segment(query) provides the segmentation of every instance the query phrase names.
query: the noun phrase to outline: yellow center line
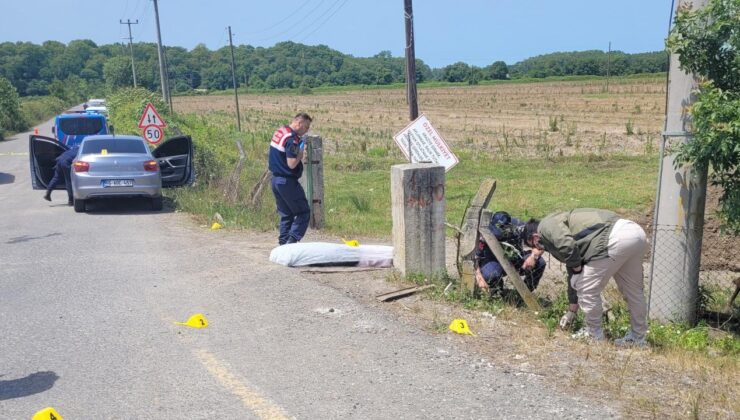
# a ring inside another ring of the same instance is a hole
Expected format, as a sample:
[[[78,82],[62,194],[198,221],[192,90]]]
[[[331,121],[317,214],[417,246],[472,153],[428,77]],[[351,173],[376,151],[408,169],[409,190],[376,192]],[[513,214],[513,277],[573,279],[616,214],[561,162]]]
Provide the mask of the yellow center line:
[[[0,153],[0,156],[28,156],[28,152],[2,152],[4,153]]]
[[[253,412],[260,418],[266,420],[278,420],[289,419],[289,416],[279,407],[260,394],[235,376],[211,353],[203,349],[195,351],[195,354],[212,376],[231,392],[240,398],[244,405]]]

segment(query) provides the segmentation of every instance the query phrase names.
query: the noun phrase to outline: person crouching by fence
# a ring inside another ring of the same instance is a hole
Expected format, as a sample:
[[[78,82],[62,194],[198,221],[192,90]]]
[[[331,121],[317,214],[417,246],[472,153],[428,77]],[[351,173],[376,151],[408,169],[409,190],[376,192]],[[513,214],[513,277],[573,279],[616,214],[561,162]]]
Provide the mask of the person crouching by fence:
[[[605,340],[602,325],[602,306],[601,293],[613,276],[620,291],[626,300],[630,314],[631,329],[624,338],[615,340],[616,346],[646,346],[647,320],[647,310],[644,293],[642,260],[647,250],[646,234],[639,225],[607,210],[585,208],[551,214],[540,220],[532,219],[525,225],[525,239],[528,246],[549,252],[554,257],[565,264],[570,274],[570,283],[577,293],[578,303],[585,315],[587,335],[597,341]]]
[[[309,131],[313,119],[307,113],[299,113],[293,118],[292,122],[277,129],[272,138],[268,157],[269,169],[272,173],[272,190],[275,197],[277,210],[279,217],[279,245],[299,242],[304,236],[309,224],[310,214],[310,208],[303,188],[298,181],[302,174],[303,168],[302,160],[304,155],[305,143],[302,137]]]
[[[516,218],[512,218],[507,212],[499,211],[492,216],[488,229],[499,241],[507,258],[518,272],[524,278],[524,282],[530,291],[535,289],[543,275],[546,263],[541,256],[542,251],[535,249],[526,251],[522,249],[524,227],[525,223]],[[483,290],[487,290],[491,293],[501,293],[503,289],[503,278],[507,274],[485,241],[481,236],[476,249],[476,258],[477,262],[476,277],[477,286]],[[533,259],[532,267],[523,268],[523,263],[529,259]]]

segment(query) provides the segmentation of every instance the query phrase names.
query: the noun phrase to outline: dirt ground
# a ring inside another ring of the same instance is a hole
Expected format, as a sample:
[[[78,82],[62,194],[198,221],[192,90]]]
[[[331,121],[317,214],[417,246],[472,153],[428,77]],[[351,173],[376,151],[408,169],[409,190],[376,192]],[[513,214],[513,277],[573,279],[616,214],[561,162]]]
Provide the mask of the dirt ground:
[[[539,377],[556,389],[585,398],[593,404],[616,406],[626,418],[734,418],[740,410],[740,392],[737,388],[738,359],[725,358],[707,361],[706,356],[693,356],[687,352],[677,353],[654,350],[620,350],[610,344],[592,345],[574,340],[567,333],[559,331],[549,334],[547,328],[528,311],[507,306],[496,313],[467,310],[460,305],[442,302],[423,293],[387,303],[377,302],[376,295],[410,286],[393,280],[391,269],[364,271],[348,268],[307,268],[300,269],[304,276],[336,289],[367,305],[388,310],[407,323],[433,334],[441,334],[471,355],[471,362],[491,363],[517,375],[533,375]],[[457,335],[447,329],[448,323],[457,318],[466,319],[476,336]],[[543,283],[557,281],[559,268],[555,264],[545,276]],[[454,244],[448,242],[448,260],[453,251]],[[336,239],[312,236],[310,240],[329,240]],[[542,288],[563,286],[555,284],[543,284]],[[449,261],[449,272],[454,272],[453,261]]]

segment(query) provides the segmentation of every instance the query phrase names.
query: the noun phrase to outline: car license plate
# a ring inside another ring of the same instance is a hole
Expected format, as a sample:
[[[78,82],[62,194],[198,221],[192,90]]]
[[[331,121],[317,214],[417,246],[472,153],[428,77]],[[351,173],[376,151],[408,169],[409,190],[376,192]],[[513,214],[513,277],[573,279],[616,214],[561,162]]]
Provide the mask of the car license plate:
[[[133,187],[133,180],[131,179],[114,179],[110,180],[103,180],[102,182],[102,186],[105,187]]]

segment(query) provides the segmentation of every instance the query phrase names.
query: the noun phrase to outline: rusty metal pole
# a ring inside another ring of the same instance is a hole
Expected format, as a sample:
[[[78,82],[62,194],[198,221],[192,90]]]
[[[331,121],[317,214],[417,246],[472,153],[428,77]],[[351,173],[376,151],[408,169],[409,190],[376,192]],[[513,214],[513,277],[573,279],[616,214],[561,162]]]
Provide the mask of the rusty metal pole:
[[[409,106],[409,115],[411,121],[415,120],[418,116],[417,93],[416,82],[415,53],[413,27],[413,19],[412,0],[404,0],[406,43],[405,53],[406,51],[406,67],[407,95]]]

